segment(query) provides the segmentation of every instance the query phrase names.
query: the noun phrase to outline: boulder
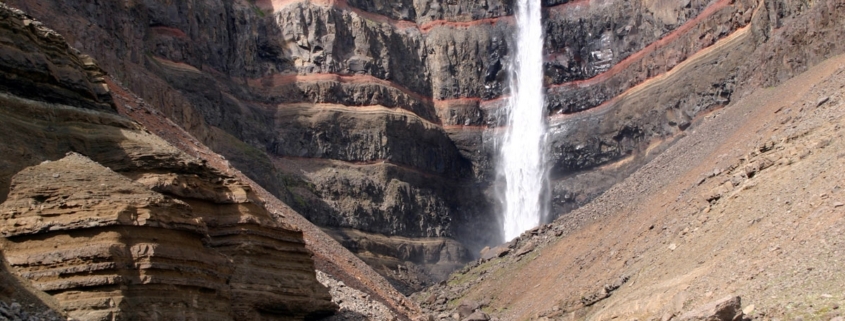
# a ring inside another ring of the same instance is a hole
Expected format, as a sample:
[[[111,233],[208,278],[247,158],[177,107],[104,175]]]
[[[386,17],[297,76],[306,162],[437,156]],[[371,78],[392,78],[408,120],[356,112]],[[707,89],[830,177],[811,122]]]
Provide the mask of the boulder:
[[[736,321],[742,319],[743,313],[741,304],[741,300],[740,296],[730,295],[707,304],[683,314],[679,319],[683,321]]]
[[[469,300],[462,302],[456,309],[461,318],[467,317],[473,314],[473,313],[478,307],[478,303],[475,302],[470,300]]]
[[[502,257],[508,254],[510,251],[506,243],[495,247],[491,249],[487,248],[481,251],[481,259],[488,260],[499,257]]]
[[[490,320],[490,318],[487,314],[480,311],[478,311],[474,313],[463,319],[463,321],[486,321]]]
[[[518,250],[515,254],[518,257],[526,254],[531,252],[532,251],[536,248],[536,242],[532,241],[529,241]]]

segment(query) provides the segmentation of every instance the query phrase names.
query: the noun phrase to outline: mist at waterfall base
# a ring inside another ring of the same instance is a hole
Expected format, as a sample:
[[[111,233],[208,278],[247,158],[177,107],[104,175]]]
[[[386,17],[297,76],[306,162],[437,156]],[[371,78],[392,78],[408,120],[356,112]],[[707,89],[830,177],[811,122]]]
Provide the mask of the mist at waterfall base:
[[[545,217],[546,199],[543,194],[547,189],[547,172],[545,168],[546,123],[544,109],[543,70],[543,42],[540,0],[519,0],[516,14],[517,32],[514,43],[515,52],[511,66],[510,84],[511,94],[508,104],[508,126],[501,145],[498,172],[499,180],[504,179],[504,197],[503,234],[507,242],[525,231],[539,225]]]

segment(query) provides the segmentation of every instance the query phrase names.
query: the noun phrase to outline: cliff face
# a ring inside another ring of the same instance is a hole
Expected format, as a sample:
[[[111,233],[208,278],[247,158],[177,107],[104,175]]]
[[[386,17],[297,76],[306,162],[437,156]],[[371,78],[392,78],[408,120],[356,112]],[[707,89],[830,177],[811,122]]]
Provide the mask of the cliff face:
[[[325,288],[316,282],[310,254],[304,247],[301,233],[288,226],[279,226],[262,207],[249,200],[250,189],[222,176],[213,176],[204,171],[175,173],[131,173],[134,181],[78,154],[70,154],[65,158],[25,169],[14,177],[9,198],[0,208],[4,225],[0,234],[8,239],[4,247],[5,256],[13,269],[40,289],[54,296],[71,317],[82,320],[107,320],[121,316],[144,319],[154,319],[166,316],[200,320],[219,319],[286,319],[295,320],[329,314],[335,309]]]
[[[316,279],[311,252],[306,249],[302,232],[289,225],[277,222],[248,185],[182,152],[134,122],[118,114],[101,69],[93,60],[68,46],[63,37],[20,12],[0,4],[0,102],[0,136],[0,183],[3,202],[0,206],[0,231],[4,268],[30,282],[38,290],[50,294],[64,313],[78,320],[110,320],[115,318],[256,319],[296,320],[330,314],[337,309],[325,288]],[[2,280],[19,291],[30,291],[25,287],[7,283],[5,275]]]
[[[345,0],[303,1],[153,1],[92,4],[50,0],[10,1],[66,34],[73,45],[93,54],[112,75],[309,219],[330,230],[335,237],[409,292],[443,275],[444,271],[470,260],[481,246],[501,241],[494,194],[495,141],[501,132],[501,111],[506,101],[513,1],[367,1]],[[727,105],[735,93],[754,86],[774,84],[836,52],[840,45],[821,46],[808,39],[802,49],[777,50],[771,39],[784,20],[803,15],[822,5],[836,7],[838,3],[777,0],[657,1],[565,0],[545,2],[547,110],[549,114],[553,195],[552,219],[589,201],[648,161],[681,136],[700,113]],[[419,256],[397,245],[402,242],[417,244]],[[820,25],[831,19],[831,14],[815,13]],[[827,32],[811,39],[832,39],[840,36]],[[750,57],[761,57],[762,65],[748,63]]]
[[[660,155],[595,200],[557,220],[526,233],[451,276],[449,280],[419,293],[415,298],[441,321],[471,319],[469,313],[489,313],[492,320],[755,320],[800,319],[835,320],[842,317],[841,307],[845,304],[845,275],[841,274],[842,245],[845,240],[845,195],[842,188],[845,148],[845,55],[839,54],[775,87],[758,88],[722,109],[695,120],[694,128]],[[843,27],[841,17],[834,20],[817,19],[819,13],[836,7],[841,15],[843,7],[819,6],[814,15],[786,19],[774,43],[795,39],[788,35],[807,30],[825,30],[820,26],[836,20],[835,30]],[[780,42],[780,48],[787,49],[792,45]]]

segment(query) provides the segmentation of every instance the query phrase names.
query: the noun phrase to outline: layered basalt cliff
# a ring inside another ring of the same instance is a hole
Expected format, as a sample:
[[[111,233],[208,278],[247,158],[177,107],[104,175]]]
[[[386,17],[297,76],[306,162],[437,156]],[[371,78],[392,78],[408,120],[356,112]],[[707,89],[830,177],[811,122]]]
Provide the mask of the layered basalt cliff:
[[[490,212],[488,203],[467,201],[486,198],[475,180],[473,167],[442,129],[431,97],[424,58],[426,54],[419,30],[386,28],[351,9],[294,3],[274,13],[248,3],[202,3],[92,7],[79,4],[43,2],[17,3],[34,14],[61,11],[75,17],[74,21],[91,21],[91,28],[81,33],[64,21],[53,20],[49,22],[72,37],[70,42],[96,55],[103,65],[124,84],[228,159],[310,219],[327,227],[354,228],[364,232],[416,238],[474,235],[470,222],[484,222],[480,230],[495,231],[495,220],[483,219]],[[458,244],[458,254],[450,257],[452,266],[468,261],[473,256]],[[117,31],[126,43],[106,45],[99,40],[112,39]],[[496,239],[494,231],[490,237],[473,237],[475,247]],[[399,249],[393,249],[386,255],[398,256]],[[432,282],[431,275],[420,275],[427,282]],[[208,23],[199,24],[193,17],[200,17]],[[439,262],[417,262],[424,265]]]
[[[53,297],[61,311],[78,320],[185,318],[190,319],[262,319],[297,320],[332,314],[336,309],[326,288],[316,280],[312,255],[306,248],[301,230],[278,221],[246,183],[182,152],[118,113],[102,71],[94,61],[69,46],[63,37],[19,11],[0,5],[0,137],[0,186],[4,203],[0,204],[0,233],[5,272],[19,275],[37,289],[2,281],[17,291],[45,291]]]
[[[441,321],[472,319],[509,320],[742,320],[808,319],[835,320],[842,317],[845,277],[841,272],[841,246],[845,240],[845,195],[842,188],[845,108],[845,55],[839,54],[774,87],[742,86],[751,92],[724,107],[696,120],[689,131],[668,149],[594,201],[549,224],[538,227],[486,253],[484,257],[451,276],[449,280],[419,293],[415,298]],[[805,31],[831,36],[845,26],[845,6],[822,2],[804,15],[785,18],[767,43],[749,56],[774,54],[772,46],[788,52]],[[813,39],[804,43],[798,52],[819,54],[818,47],[839,46],[837,36]],[[777,62],[780,72],[755,67],[751,78],[767,78],[774,74],[787,75],[790,65]]]
[[[419,288],[411,280],[442,278],[438,266],[461,264],[484,245],[501,241],[494,194],[496,140],[501,132],[501,112],[508,94],[508,69],[513,20],[513,1],[368,1],[346,0],[304,1],[152,1],[94,5],[51,0],[11,1],[66,33],[73,45],[93,54],[111,74],[232,163],[314,222],[334,231],[342,242],[365,258],[372,258],[372,243],[358,236],[344,239],[342,230],[353,229],[383,241],[378,254],[394,259],[372,261],[408,291]],[[547,108],[549,113],[553,190],[552,216],[559,216],[597,196],[660,152],[692,125],[700,113],[727,105],[742,86],[777,82],[785,75],[756,76],[748,59],[770,44],[782,21],[822,5],[837,7],[837,2],[729,0],[658,1],[564,0],[545,2]],[[464,246],[461,254],[447,256],[451,262],[416,261],[422,273],[408,278],[398,277],[403,250],[381,236],[413,238],[421,244],[433,244],[426,239],[452,238]],[[790,67],[772,66],[771,70],[798,70],[842,49],[834,45],[806,50],[777,50],[762,59],[768,67],[784,60]]]

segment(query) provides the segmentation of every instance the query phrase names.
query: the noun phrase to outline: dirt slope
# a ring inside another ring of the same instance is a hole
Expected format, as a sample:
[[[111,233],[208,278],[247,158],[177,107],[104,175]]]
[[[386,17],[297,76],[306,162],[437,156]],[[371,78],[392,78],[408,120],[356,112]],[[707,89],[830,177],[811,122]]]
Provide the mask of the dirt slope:
[[[691,131],[643,168],[593,202],[554,223],[528,232],[510,244],[509,255],[483,262],[452,276],[447,284],[419,294],[417,298],[444,320],[461,304],[477,307],[503,320],[546,318],[556,320],[634,320],[669,319],[730,294],[740,295],[749,317],[763,319],[797,319],[828,320],[840,314],[845,301],[845,277],[842,273],[845,213],[845,179],[845,145],[841,128],[845,123],[845,57],[839,55],[776,87],[760,89],[725,108],[695,120]]]

